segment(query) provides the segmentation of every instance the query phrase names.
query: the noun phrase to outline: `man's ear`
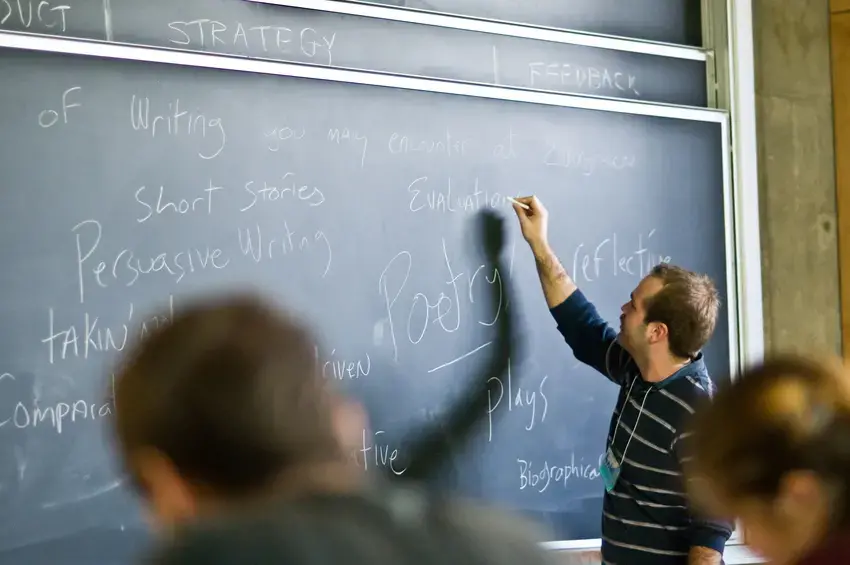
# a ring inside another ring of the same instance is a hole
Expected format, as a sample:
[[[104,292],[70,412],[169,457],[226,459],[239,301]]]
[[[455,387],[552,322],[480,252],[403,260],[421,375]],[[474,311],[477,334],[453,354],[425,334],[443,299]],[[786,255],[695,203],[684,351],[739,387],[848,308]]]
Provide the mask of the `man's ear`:
[[[198,501],[191,481],[184,479],[169,458],[157,450],[150,448],[140,449],[130,457],[132,466],[143,491],[143,495],[148,505],[149,517],[155,529],[170,531],[181,523],[194,519],[198,512]]]
[[[780,492],[776,502],[776,510],[783,516],[797,516],[821,504],[827,496],[822,490],[817,476],[811,471],[794,471],[785,475],[780,482]]]
[[[669,332],[668,328],[665,323],[655,322],[651,322],[648,326],[648,339],[650,344],[660,343],[668,338]]]
[[[363,434],[369,435],[368,428],[369,424],[367,413],[361,404],[353,399],[344,397],[340,395],[336,395],[333,400],[332,410],[333,426],[337,441],[346,453],[359,450],[362,446]]]

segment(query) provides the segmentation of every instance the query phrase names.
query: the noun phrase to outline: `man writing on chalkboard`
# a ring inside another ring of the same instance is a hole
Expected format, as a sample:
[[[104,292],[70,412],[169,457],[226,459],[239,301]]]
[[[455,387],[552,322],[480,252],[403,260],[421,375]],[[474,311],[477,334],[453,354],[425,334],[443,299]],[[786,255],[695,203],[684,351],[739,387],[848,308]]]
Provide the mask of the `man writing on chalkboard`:
[[[705,565],[722,563],[722,553],[733,528],[730,522],[705,519],[689,511],[682,470],[687,450],[687,435],[683,431],[685,421],[703,399],[708,398],[713,387],[700,351],[714,331],[719,305],[718,293],[709,278],[674,266],[658,265],[639,283],[621,309],[619,333],[610,327],[571,279],[548,244],[548,212],[536,197],[523,197],[514,204],[524,238],[529,243],[535,259],[544,295],[558,328],[578,360],[597,370],[621,388],[609,429],[606,451],[599,468],[605,487],[602,522],[602,554],[604,562],[622,565]]]

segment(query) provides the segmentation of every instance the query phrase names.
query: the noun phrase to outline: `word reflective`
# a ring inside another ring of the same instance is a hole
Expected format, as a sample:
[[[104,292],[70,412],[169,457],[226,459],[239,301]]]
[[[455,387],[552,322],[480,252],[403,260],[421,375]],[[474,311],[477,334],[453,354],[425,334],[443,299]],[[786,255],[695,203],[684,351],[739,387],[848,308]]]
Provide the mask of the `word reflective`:
[[[577,246],[573,256],[572,275],[578,281],[593,282],[601,278],[611,276],[615,277],[622,276],[642,278],[648,274],[654,266],[660,263],[668,263],[672,260],[670,256],[652,252],[649,247],[650,241],[657,232],[654,228],[646,234],[638,233],[635,240],[620,237],[615,233],[604,239],[593,247],[589,247],[582,243]]]

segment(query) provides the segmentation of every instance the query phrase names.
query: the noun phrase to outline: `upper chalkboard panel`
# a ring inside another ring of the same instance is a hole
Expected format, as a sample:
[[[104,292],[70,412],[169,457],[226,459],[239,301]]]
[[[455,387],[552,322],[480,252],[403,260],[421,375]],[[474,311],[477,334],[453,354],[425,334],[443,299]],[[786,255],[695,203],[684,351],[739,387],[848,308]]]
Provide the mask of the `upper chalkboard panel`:
[[[106,12],[102,0],[78,0],[64,9],[33,3],[31,11],[27,8],[8,10],[0,0],[0,29],[64,35],[191,50],[215,52],[327,66],[563,92],[695,106],[707,105],[705,61],[592,47],[322,11],[255,3],[242,0],[109,0]]]
[[[375,0],[371,2],[357,2],[388,5],[418,10],[460,15],[491,20],[588,32],[669,43],[697,46],[702,45],[701,30],[701,3],[693,0],[539,0],[520,2],[513,0]]]
[[[689,120],[492,99],[493,87],[479,87],[478,96],[412,90],[401,78],[395,88],[339,81],[350,74],[322,68],[322,80],[1,49],[0,129],[9,139],[0,156],[0,366],[0,526],[0,565],[127,565],[147,540],[139,508],[122,480],[106,431],[113,421],[108,372],[133,331],[164,321],[152,312],[177,308],[189,297],[236,287],[255,287],[310,319],[321,340],[317,350],[327,376],[364,401],[374,422],[358,455],[367,469],[390,464],[405,432],[444,411],[493,339],[493,313],[484,308],[483,292],[510,279],[516,295],[511,304],[528,344],[525,358],[513,361],[475,439],[442,479],[453,489],[528,512],[550,523],[557,539],[598,538],[602,485],[596,470],[617,389],[599,375],[578,364],[558,334],[541,295],[533,260],[511,221],[508,272],[496,272],[470,244],[471,212],[486,206],[512,215],[506,195],[537,193],[552,209],[552,243],[577,281],[609,320],[616,320],[621,302],[653,264],[666,259],[711,275],[726,299],[723,126],[719,113],[692,110]],[[718,377],[730,368],[728,312],[725,308],[705,358]],[[137,57],[160,55],[155,50],[133,49]],[[232,61],[205,55],[210,64]]]

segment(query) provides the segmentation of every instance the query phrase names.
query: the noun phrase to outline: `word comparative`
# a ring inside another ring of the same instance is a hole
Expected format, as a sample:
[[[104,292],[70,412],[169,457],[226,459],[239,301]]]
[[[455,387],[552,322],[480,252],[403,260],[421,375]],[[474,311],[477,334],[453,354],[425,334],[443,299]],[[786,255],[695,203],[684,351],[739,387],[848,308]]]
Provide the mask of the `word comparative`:
[[[8,425],[17,429],[38,428],[46,427],[61,435],[69,425],[85,421],[93,421],[110,416],[114,413],[114,397],[103,401],[96,402],[80,399],[68,402],[57,402],[43,407],[37,398],[31,403],[17,402],[11,413],[4,419],[0,420],[0,430]],[[0,377],[0,383],[15,381],[15,377],[10,373],[2,373]]]

